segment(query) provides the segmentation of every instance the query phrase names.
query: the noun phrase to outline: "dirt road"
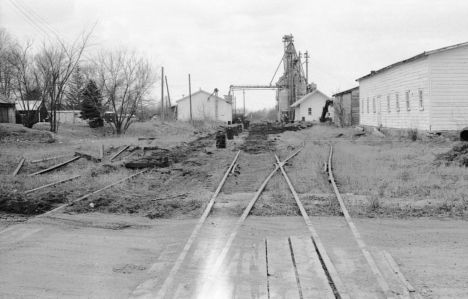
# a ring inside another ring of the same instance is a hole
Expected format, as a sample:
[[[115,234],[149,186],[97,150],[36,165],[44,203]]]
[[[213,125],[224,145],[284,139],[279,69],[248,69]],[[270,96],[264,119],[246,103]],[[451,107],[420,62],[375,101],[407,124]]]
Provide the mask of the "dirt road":
[[[62,215],[55,219],[46,219],[29,224],[20,225],[15,231],[0,235],[0,298],[128,298],[138,285],[155,277],[157,285],[173,263],[187,238],[196,220],[151,220],[144,218],[95,214],[82,215]],[[369,246],[376,252],[385,249],[392,254],[409,280],[425,298],[462,298],[468,296],[466,274],[468,270],[467,248],[468,244],[468,230],[465,221],[425,219],[410,220],[372,219],[357,219],[357,224]],[[349,238],[344,220],[339,217],[314,217],[313,221],[334,262],[350,288],[353,298],[376,298],[376,285],[359,288],[369,278],[358,275],[365,266],[356,252],[349,252]],[[229,219],[216,217],[208,223],[210,229],[199,241],[199,245],[193,253],[192,265],[184,270],[174,291],[185,295],[201,282],[203,270],[209,263],[224,238]],[[231,258],[236,258],[242,246],[250,246],[259,242],[255,235],[261,235],[260,239],[273,236],[279,239],[292,235],[300,237],[307,234],[300,217],[264,217],[252,216],[246,224],[243,234]],[[238,295],[232,298],[251,298],[239,295],[251,291],[249,284],[238,284],[238,291],[233,291],[237,281],[236,275],[227,276],[224,289]],[[229,267],[236,268],[236,262]]]

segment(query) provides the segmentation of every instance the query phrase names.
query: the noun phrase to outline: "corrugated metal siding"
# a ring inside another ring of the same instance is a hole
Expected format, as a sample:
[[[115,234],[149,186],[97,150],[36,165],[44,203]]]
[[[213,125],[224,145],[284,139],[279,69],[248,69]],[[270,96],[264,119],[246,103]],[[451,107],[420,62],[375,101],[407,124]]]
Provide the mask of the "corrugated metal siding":
[[[468,126],[468,47],[464,47],[436,54],[429,56],[430,65],[431,99],[431,120],[432,130],[458,130]]]
[[[413,128],[429,130],[429,117],[430,107],[427,103],[429,99],[427,95],[429,94],[429,64],[427,58],[421,59],[397,66],[374,76],[360,80],[359,92],[360,102],[364,101],[365,106],[369,98],[369,112],[365,109],[361,109],[360,118],[360,124],[374,126],[378,126],[381,121],[383,127],[396,128]],[[418,93],[419,89],[423,90],[425,105],[424,109],[419,109]],[[410,90],[410,110],[408,111],[405,104],[405,92]],[[395,93],[399,93],[400,111],[396,110]],[[387,107],[387,95],[390,95],[390,111]],[[376,110],[374,113],[373,104],[374,97],[376,102]]]
[[[353,90],[351,96],[351,125],[358,125],[359,123],[360,110],[359,108],[360,104],[359,97],[359,90]]]

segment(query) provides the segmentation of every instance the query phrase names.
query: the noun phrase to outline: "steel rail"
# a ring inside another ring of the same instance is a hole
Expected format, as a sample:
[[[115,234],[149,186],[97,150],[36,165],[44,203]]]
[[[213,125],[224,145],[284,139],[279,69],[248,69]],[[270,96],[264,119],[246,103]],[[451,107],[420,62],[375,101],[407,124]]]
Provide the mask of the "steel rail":
[[[30,161],[30,163],[38,163],[47,161],[52,160],[68,157],[73,156],[70,154],[66,154],[64,155],[56,156],[52,157],[48,157],[40,159]]]
[[[170,286],[171,286],[187,255],[211,211],[216,199],[232,170],[237,163],[236,162],[240,154],[240,151],[238,151],[230,165],[226,171],[222,179],[207,205],[203,213],[184,246],[183,250],[179,255],[161,287],[156,295],[156,298],[165,298]],[[157,282],[156,279],[151,279],[137,286],[130,296],[130,298],[154,298],[151,292]]]
[[[267,184],[276,172],[280,169],[280,165],[284,165],[289,160],[301,152],[304,147],[302,147],[293,153],[289,156],[283,161],[278,164],[275,164],[275,169],[268,175],[259,188],[249,203],[236,223],[231,233],[230,234],[226,243],[213,266],[210,271],[211,272],[208,276],[208,280],[204,282],[201,294],[204,294],[208,286],[213,278],[219,271],[225,259],[240,228],[245,220],[249,214],[254,205],[262,193],[265,188]]]
[[[30,174],[29,175],[29,176],[33,176],[45,173],[54,170],[71,163],[81,158],[81,156],[76,156],[71,159],[66,161],[52,166],[46,169]]]
[[[16,176],[19,172],[24,164],[25,160],[25,158],[22,158],[12,174],[12,176]]]
[[[76,199],[70,202],[64,204],[58,207],[47,212],[37,216],[38,217],[42,217],[47,216],[60,210],[70,205],[70,204],[78,202],[83,200],[95,194],[99,193],[116,185],[135,177],[148,171],[150,170],[148,169],[144,169],[146,170],[141,171],[130,176],[119,180],[102,188],[87,194]]]
[[[45,185],[32,189],[26,191],[23,193],[27,194],[49,187],[53,186],[70,181],[75,179],[81,177],[81,175],[77,175],[72,177],[64,179],[51,183]]]
[[[305,223],[311,235],[312,240],[317,250],[321,257],[333,283],[335,287],[338,294],[335,294],[336,298],[340,298],[345,299],[350,298],[348,293],[334,265],[328,255],[323,244],[304,207],[287,174],[284,168],[280,163],[279,157],[275,154],[275,157],[278,165],[280,165],[280,169],[298,206]]]
[[[389,286],[387,282],[378,268],[376,263],[369,251],[359,232],[354,224],[350,215],[342,198],[338,189],[333,175],[332,166],[333,147],[330,145],[330,149],[328,161],[328,167],[329,179],[333,187],[336,196],[339,202],[340,207],[342,211],[346,221],[355,239],[371,270],[375,276],[380,287],[384,294],[388,298],[395,298],[391,292]]]
[[[131,146],[129,145],[127,145],[124,147],[111,157],[109,160],[111,162],[116,158],[127,149]]]

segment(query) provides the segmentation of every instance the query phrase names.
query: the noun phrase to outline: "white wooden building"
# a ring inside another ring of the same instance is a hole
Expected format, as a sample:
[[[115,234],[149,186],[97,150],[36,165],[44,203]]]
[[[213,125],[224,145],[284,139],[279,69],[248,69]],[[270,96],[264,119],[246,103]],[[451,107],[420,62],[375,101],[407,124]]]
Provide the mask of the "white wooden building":
[[[226,122],[232,121],[232,104],[228,101],[212,93],[201,90],[191,94],[192,118],[194,120],[206,120]],[[190,120],[190,100],[189,96],[186,96],[176,101],[177,105],[177,120],[187,121]]]
[[[468,126],[468,42],[421,53],[408,59],[395,63],[358,79],[360,94],[360,125],[379,126],[393,128],[411,128],[425,130],[458,130]]]
[[[330,98],[322,92],[317,89],[305,95],[290,106],[294,109],[294,121],[319,121],[322,113],[323,108],[325,105],[327,100],[330,100]],[[329,107],[329,112],[332,113],[332,107]]]

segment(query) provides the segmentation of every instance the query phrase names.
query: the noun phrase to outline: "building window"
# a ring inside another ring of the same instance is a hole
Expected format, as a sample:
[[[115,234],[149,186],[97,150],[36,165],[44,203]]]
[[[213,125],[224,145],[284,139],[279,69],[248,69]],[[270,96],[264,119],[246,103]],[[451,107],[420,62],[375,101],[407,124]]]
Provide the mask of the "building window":
[[[406,105],[407,111],[410,111],[411,110],[410,105],[410,91],[406,91],[405,96]]]
[[[367,98],[367,113],[369,113],[369,98]]]
[[[376,113],[376,105],[375,96],[373,99],[372,105],[373,109],[373,113]]]
[[[308,115],[312,115],[312,108],[308,108]]]
[[[390,95],[387,95],[387,112],[390,113],[391,109]]]
[[[419,108],[420,110],[424,110],[424,106],[423,91],[422,89],[419,89],[418,94],[419,98],[418,96],[419,100]]]
[[[399,112],[400,110],[399,94],[400,93],[396,93],[395,95],[396,111]]]

